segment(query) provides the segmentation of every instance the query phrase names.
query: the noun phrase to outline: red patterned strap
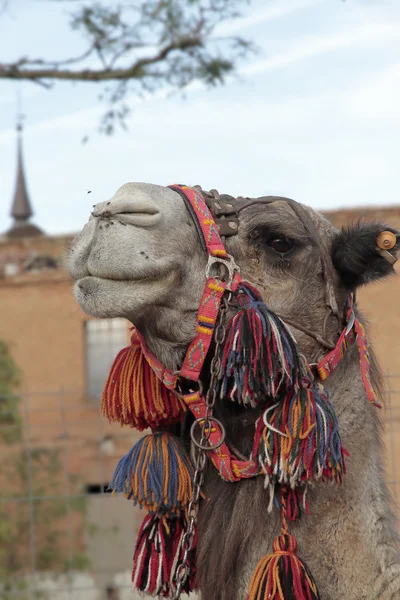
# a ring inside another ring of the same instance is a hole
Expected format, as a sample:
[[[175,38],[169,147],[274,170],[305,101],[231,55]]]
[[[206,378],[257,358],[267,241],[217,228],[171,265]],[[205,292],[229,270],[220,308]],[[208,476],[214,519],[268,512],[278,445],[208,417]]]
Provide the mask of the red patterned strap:
[[[179,375],[168,369],[151,353],[146,344],[144,338],[136,328],[132,327],[133,334],[131,340],[133,345],[138,344],[140,345],[147,362],[156,375],[167,388],[174,391],[176,388]]]
[[[227,283],[210,276],[207,279],[197,315],[196,335],[190,344],[180,372],[181,376],[192,381],[198,381],[206,356],[210,346],[222,298],[227,288]],[[178,192],[184,199],[193,217],[199,226],[204,240],[206,249],[210,257],[229,261],[229,257],[220,237],[216,223],[201,193],[194,189],[183,185],[171,185],[170,188]]]
[[[226,284],[214,278],[209,278],[206,283],[196,320],[196,335],[190,344],[181,369],[180,375],[185,378],[194,381],[198,380],[208,351],[211,343],[217,318],[219,311],[222,298],[226,290]]]
[[[219,312],[222,298],[228,288],[233,291],[237,289],[241,281],[241,276],[237,273],[232,273],[233,281],[225,282],[208,275],[196,319],[196,335],[190,344],[179,375],[196,383],[199,379],[212,339]],[[192,214],[200,227],[208,254],[212,258],[230,260],[221,239],[213,217],[201,194],[195,190],[186,186],[175,185],[170,187],[184,196]],[[232,455],[223,439],[223,434],[217,422],[212,420],[212,431],[210,437],[210,445],[219,447],[207,452],[223,479],[231,482],[238,481],[242,478],[250,478],[259,473],[259,467],[252,461],[240,461]],[[206,413],[206,400],[197,391],[183,396],[185,403],[197,420],[203,418]]]
[[[346,328],[344,329],[341,334],[338,340],[334,349],[322,358],[320,362],[317,364],[316,369],[321,380],[321,381],[325,381],[328,377],[336,368],[340,362],[343,357],[346,350],[350,344],[350,340],[347,334]]]
[[[191,209],[201,229],[208,254],[214,257],[228,258],[228,255],[220,237],[217,226],[211,213],[201,193],[194,189],[184,185],[178,185],[177,184],[168,186],[172,189],[176,191],[186,198],[189,201]]]
[[[372,386],[370,374],[370,356],[364,327],[360,321],[354,316],[354,304],[353,295],[351,294],[349,300],[349,308],[346,317],[347,325],[341,334],[334,349],[329,353],[317,364],[316,369],[322,382],[325,381],[330,374],[336,369],[344,355],[345,351],[356,338],[359,351],[360,361],[360,369],[363,383],[369,402],[380,409],[381,405]]]
[[[184,197],[187,206],[201,230],[205,247],[210,257],[209,266],[219,259],[228,267],[229,275],[229,280],[225,282],[207,274],[206,282],[196,321],[196,334],[189,346],[179,375],[165,368],[148,349],[144,339],[136,329],[134,335],[140,344],[146,359],[158,378],[170,389],[175,390],[179,376],[195,382],[199,380],[201,371],[212,340],[222,298],[226,290],[236,291],[241,282],[241,278],[225,249],[218,232],[214,219],[201,194],[195,190],[186,186],[175,185],[170,187]],[[242,461],[235,458],[230,452],[225,442],[223,433],[216,420],[211,420],[212,428],[210,439],[210,445],[219,447],[207,451],[211,459],[225,480],[234,482],[244,478],[252,477],[258,474],[260,468],[252,461]],[[183,400],[196,419],[202,419],[206,413],[206,402],[203,396],[198,391],[182,395]]]
[[[230,452],[225,442],[220,443],[223,438],[221,430],[217,422],[211,419],[211,432],[209,440],[211,446],[220,446],[216,449],[209,451],[210,457],[213,463],[218,470],[222,478],[230,482],[237,482],[244,478],[250,478],[259,474],[260,470],[257,464],[253,460],[243,461],[235,458]],[[197,420],[205,417],[206,409],[205,399],[201,396],[199,390],[195,392],[184,396],[185,403]]]
[[[372,386],[370,371],[370,356],[364,326],[358,319],[355,319],[354,325],[354,329],[357,336],[357,341],[359,349],[360,359],[360,366],[361,374],[365,390],[369,401],[378,408],[381,408],[381,405]]]

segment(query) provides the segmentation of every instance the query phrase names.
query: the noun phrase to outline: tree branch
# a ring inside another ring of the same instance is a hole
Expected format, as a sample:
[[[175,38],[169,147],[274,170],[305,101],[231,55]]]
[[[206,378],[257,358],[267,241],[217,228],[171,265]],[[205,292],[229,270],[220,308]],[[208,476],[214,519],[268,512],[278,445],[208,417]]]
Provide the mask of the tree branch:
[[[74,70],[60,69],[58,67],[48,68],[39,68],[33,69],[21,68],[21,65],[30,64],[24,59],[12,64],[0,64],[0,79],[19,79],[37,81],[35,82],[51,79],[78,81],[88,81],[97,82],[111,80],[123,80],[143,77],[143,68],[149,65],[156,64],[164,60],[173,50],[187,50],[188,48],[199,47],[203,45],[201,37],[190,37],[183,37],[165,46],[157,53],[152,56],[141,58],[128,67],[116,69],[111,68]],[[39,64],[40,61],[35,61],[34,64]]]
[[[97,82],[104,85],[98,100],[109,104],[100,125],[100,132],[112,133],[116,123],[125,128],[130,105],[125,101],[131,91],[138,96],[143,92],[153,93],[164,86],[174,89],[181,89],[198,79],[210,87],[224,82],[229,73],[234,72],[238,61],[243,59],[250,49],[250,44],[236,37],[225,36],[221,38],[213,35],[215,27],[221,22],[238,17],[237,5],[247,4],[247,0],[123,0],[119,2],[107,3],[97,0],[53,0],[53,2],[78,5],[68,15],[71,30],[81,35],[85,41],[81,55],[68,57],[64,60],[32,58],[28,55],[11,62],[0,61],[0,79],[17,80],[26,80],[48,88],[61,80],[73,82]],[[9,0],[0,0],[0,9],[7,7]]]

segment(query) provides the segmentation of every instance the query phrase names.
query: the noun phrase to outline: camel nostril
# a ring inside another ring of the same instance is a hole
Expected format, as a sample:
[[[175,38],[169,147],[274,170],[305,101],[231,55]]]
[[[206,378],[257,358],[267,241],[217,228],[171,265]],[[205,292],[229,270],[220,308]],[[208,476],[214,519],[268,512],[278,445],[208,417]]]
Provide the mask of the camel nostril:
[[[126,184],[116,194],[113,199],[102,202],[96,205],[93,211],[92,215],[101,221],[109,222],[113,221],[120,224],[146,228],[155,227],[162,221],[163,216],[158,204],[150,194],[140,189],[135,186]]]

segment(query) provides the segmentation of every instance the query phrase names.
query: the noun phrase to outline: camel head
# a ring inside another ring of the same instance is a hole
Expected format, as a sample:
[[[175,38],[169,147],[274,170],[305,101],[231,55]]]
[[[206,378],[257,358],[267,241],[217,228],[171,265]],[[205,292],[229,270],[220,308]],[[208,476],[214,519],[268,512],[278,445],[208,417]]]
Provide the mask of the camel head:
[[[179,194],[171,188],[142,183],[127,183],[121,187],[111,199],[95,205],[89,220],[74,242],[69,259],[69,270],[75,281],[75,295],[83,310],[96,317],[125,317],[141,331],[150,347],[169,368],[177,368],[190,341],[194,337],[195,319],[203,291],[208,256],[202,247],[194,222]],[[385,227],[379,224],[366,224],[338,232],[326,219],[308,207],[302,207],[303,219],[287,199],[276,197],[265,202],[264,198],[253,200],[240,211],[236,235],[226,238],[226,249],[234,258],[243,276],[259,289],[270,309],[291,323],[292,330],[303,352],[309,360],[315,360],[325,351],[315,339],[302,330],[306,329],[321,334],[326,323],[325,335],[332,340],[340,327],[337,317],[327,315],[326,292],[326,276],[332,282],[340,319],[348,292],[358,286],[389,274],[394,268],[376,249],[377,236]],[[394,255],[399,244],[399,239],[390,253]],[[322,255],[328,271],[324,273]]]

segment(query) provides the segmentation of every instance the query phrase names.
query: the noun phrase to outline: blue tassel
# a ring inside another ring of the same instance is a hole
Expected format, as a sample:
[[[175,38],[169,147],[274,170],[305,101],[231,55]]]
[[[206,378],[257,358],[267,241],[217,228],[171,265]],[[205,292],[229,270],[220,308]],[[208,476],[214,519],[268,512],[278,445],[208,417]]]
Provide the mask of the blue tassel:
[[[151,513],[169,516],[178,515],[185,510],[191,498],[194,469],[189,457],[177,438],[167,433],[162,432],[148,435],[142,438],[119,462],[116,468],[110,487],[115,492],[123,492],[130,499]]]

